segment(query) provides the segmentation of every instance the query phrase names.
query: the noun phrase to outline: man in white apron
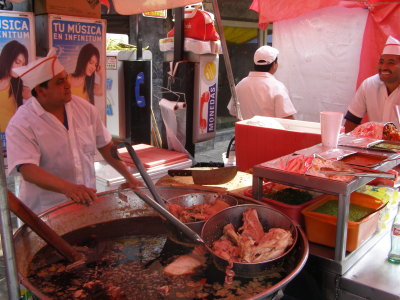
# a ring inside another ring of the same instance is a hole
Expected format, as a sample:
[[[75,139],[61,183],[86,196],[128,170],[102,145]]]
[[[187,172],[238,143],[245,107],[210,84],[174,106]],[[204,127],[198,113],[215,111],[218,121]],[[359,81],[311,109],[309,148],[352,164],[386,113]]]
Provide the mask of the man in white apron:
[[[277,49],[269,46],[262,46],[255,51],[254,58],[254,71],[249,72],[249,75],[241,80],[235,87],[241,114],[243,119],[249,119],[257,115],[261,116],[293,119],[293,115],[297,112],[292,103],[287,89],[284,84],[275,78],[274,74],[278,68],[278,63],[277,59],[279,52]],[[227,107],[232,116],[238,116],[233,98],[232,97]]]
[[[396,106],[400,104],[400,42],[393,37],[389,36],[380,58],[378,65],[378,73],[364,80],[358,89],[353,99],[348,108],[348,111],[345,117],[345,132],[351,131],[360,124],[362,119],[367,112],[368,120],[374,122],[394,122],[399,129],[399,121],[396,115]]]
[[[115,159],[111,156],[111,136],[103,125],[98,110],[91,104],[81,98],[71,95],[71,87],[68,74],[60,63],[52,48],[47,57],[35,61],[25,66],[13,70],[32,91],[32,96],[24,105],[20,107],[10,121],[6,131],[9,173],[20,172],[23,178],[21,185],[20,199],[36,213],[42,212],[54,206],[69,200],[87,205],[96,200],[94,158],[97,148],[106,161],[124,176],[131,188],[135,188],[142,184],[133,177],[123,162]]]

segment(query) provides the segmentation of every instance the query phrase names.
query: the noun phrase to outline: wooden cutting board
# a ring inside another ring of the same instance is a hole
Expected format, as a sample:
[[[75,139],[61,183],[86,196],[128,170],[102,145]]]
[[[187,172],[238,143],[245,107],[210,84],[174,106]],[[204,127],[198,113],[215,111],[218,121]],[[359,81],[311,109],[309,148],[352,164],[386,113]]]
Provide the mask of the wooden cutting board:
[[[234,179],[226,183],[218,185],[203,185],[206,187],[214,187],[221,190],[230,191],[252,186],[252,174],[244,172],[238,171]],[[166,175],[158,180],[156,185],[161,186],[196,186],[193,181],[192,176],[177,176],[171,177],[173,176]],[[208,169],[206,168],[198,168],[201,169]]]

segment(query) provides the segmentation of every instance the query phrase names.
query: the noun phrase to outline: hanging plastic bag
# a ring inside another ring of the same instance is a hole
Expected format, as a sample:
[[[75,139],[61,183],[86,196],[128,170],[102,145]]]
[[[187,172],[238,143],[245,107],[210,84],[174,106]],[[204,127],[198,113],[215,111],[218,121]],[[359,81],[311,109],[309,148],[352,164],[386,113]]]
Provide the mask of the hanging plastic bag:
[[[178,152],[187,153],[187,150],[185,149],[186,137],[186,106],[184,102],[170,101],[166,99],[161,99],[159,103],[162,117],[165,126],[167,137],[168,149],[173,150]]]

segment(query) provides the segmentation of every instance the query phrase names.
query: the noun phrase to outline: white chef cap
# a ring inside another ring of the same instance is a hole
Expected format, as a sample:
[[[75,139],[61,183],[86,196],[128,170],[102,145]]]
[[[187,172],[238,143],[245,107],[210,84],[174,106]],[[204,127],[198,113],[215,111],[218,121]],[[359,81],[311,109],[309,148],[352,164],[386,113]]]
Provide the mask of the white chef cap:
[[[56,55],[55,48],[51,48],[47,56],[43,58],[38,59],[32,62],[25,66],[19,67],[12,70],[15,74],[21,78],[23,82],[23,85],[28,87],[32,90],[34,88],[38,85],[46,81],[51,79],[58,74],[64,70],[64,68],[59,61]]]
[[[257,65],[266,65],[270,64],[275,61],[276,58],[279,53],[279,51],[275,48],[266,45],[257,49],[254,55],[254,63]]]
[[[383,50],[382,54],[400,55],[400,41],[391,36],[389,36],[387,40],[386,44]]]

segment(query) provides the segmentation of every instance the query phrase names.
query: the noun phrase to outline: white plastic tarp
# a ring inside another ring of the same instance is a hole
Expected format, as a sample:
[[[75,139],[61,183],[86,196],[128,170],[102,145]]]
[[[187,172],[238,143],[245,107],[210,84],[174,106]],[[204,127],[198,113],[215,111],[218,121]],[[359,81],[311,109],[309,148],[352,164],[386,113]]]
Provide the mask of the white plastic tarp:
[[[368,10],[360,8],[346,8],[337,6],[319,9],[295,18],[273,23],[273,44],[280,52],[278,59],[279,66],[276,77],[284,83],[288,89],[294,105],[298,111],[295,119],[319,122],[319,111],[335,111],[346,112],[349,103],[355,93],[363,35],[367,17]]]
[[[198,0],[113,0],[115,10],[118,14],[125,15],[130,15],[142,13],[152,11],[167,9],[186,6],[185,5],[202,2]]]

